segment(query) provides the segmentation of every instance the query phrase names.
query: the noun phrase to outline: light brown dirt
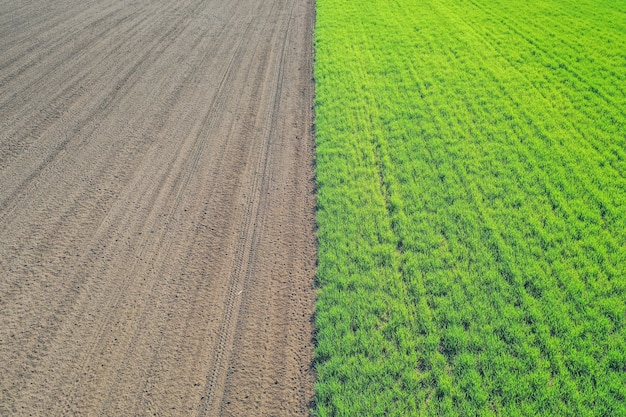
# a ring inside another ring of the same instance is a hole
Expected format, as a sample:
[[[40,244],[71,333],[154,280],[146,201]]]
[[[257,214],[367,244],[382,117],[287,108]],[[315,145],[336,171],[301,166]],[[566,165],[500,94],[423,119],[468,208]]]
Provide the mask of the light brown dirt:
[[[307,415],[312,397],[312,325],[315,263],[312,113],[312,0],[165,0],[149,1],[103,0],[0,0],[0,415],[79,416],[268,416]]]

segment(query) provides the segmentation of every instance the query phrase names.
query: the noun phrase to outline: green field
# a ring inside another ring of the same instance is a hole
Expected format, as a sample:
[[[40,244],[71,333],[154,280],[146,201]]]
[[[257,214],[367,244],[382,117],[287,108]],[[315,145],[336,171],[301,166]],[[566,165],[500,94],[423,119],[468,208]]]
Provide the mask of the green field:
[[[315,67],[319,249],[316,364],[316,413],[320,416],[477,416],[626,416],[626,2],[606,0],[366,0],[317,0]]]

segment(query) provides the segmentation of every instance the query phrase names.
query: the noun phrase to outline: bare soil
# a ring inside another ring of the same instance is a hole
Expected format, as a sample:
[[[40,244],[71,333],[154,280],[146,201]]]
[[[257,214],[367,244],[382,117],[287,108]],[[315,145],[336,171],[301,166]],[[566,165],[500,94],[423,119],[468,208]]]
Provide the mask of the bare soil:
[[[67,416],[71,415],[134,416],[268,416],[307,415],[313,394],[312,349],[315,259],[312,112],[312,0],[158,0],[154,1],[112,0],[0,0],[0,415]]]

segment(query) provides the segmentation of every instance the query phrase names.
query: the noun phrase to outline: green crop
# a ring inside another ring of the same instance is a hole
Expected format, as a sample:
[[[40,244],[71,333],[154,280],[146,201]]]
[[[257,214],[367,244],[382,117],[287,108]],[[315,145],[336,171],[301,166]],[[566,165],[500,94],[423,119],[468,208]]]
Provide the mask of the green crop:
[[[317,0],[315,83],[319,243],[316,366],[318,376],[315,413],[320,416],[626,416],[626,2],[605,0]]]

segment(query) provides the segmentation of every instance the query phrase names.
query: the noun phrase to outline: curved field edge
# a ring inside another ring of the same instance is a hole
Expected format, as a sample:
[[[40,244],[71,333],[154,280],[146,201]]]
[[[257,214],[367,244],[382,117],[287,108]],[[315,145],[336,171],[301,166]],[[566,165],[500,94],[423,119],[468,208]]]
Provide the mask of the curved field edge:
[[[316,125],[319,245],[316,366],[316,414],[320,416],[499,415],[626,416],[626,24],[624,4],[616,1],[514,1],[318,0],[315,39]]]

